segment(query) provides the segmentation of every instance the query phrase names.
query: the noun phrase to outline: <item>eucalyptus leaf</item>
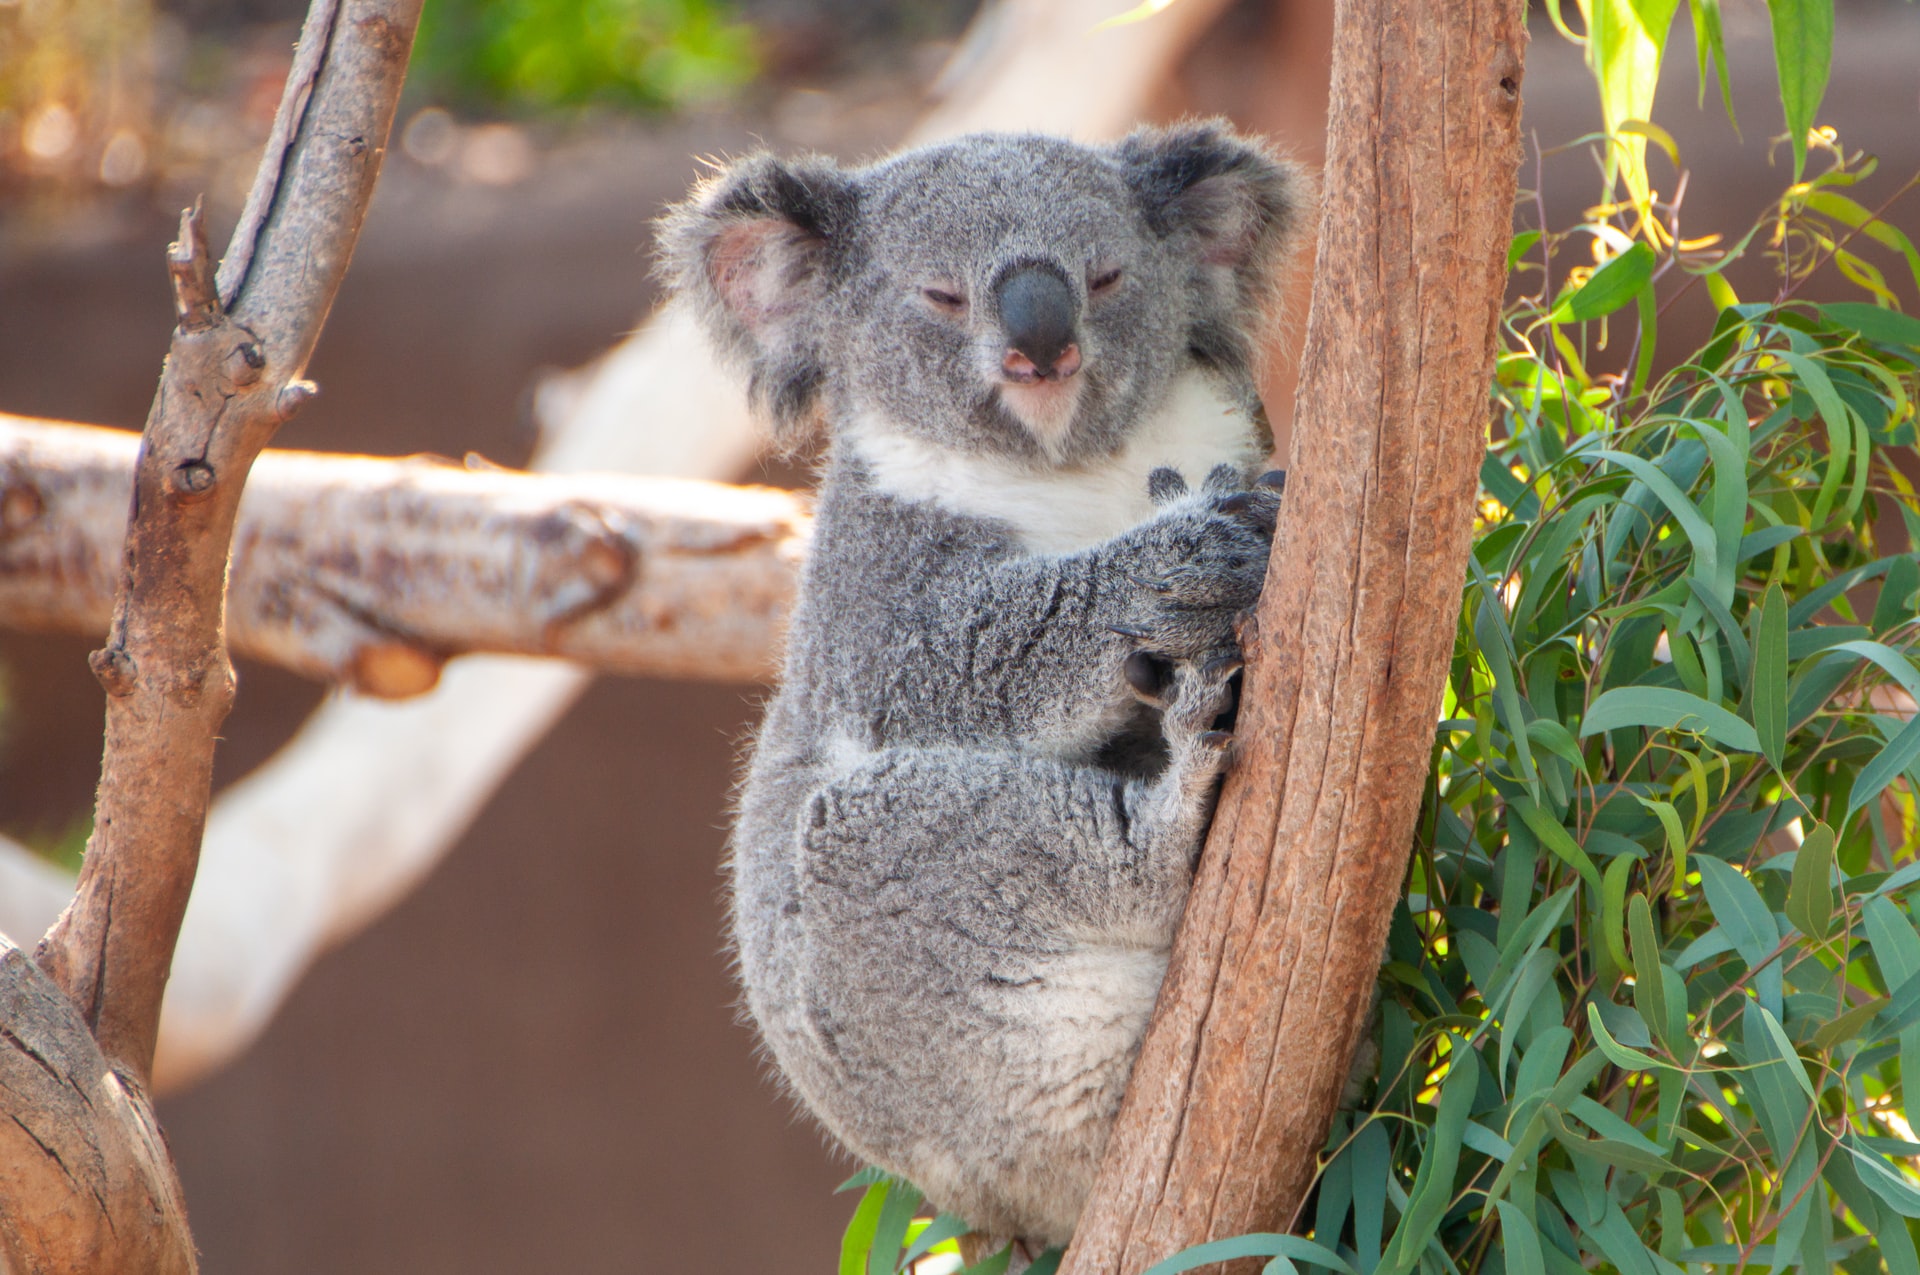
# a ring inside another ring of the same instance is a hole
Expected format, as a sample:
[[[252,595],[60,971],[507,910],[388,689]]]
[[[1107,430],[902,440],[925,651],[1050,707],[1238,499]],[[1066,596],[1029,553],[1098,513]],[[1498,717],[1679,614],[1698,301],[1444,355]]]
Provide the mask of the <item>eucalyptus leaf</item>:
[[[1794,180],[1798,182],[1805,168],[1808,135],[1825,92],[1833,51],[1834,29],[1833,0],[1768,0],[1780,96],[1794,157]]]
[[[1834,905],[1832,886],[1834,831],[1822,822],[1806,835],[1797,853],[1786,905],[1786,916],[1804,934],[1813,939],[1826,939],[1831,924]]]
[[[1555,313],[1559,322],[1577,322],[1603,317],[1628,305],[1650,284],[1656,258],[1652,249],[1644,243],[1636,243],[1595,271],[1583,285],[1566,299]]]
[[[1787,739],[1788,672],[1788,603],[1778,582],[1769,585],[1758,612],[1751,683],[1748,699],[1749,711],[1762,752],[1776,769],[1783,764]]]
[[[1684,691],[1647,687],[1627,687],[1606,691],[1589,706],[1580,726],[1582,736],[1629,727],[1700,732],[1728,747],[1749,752],[1760,752],[1759,740],[1753,727],[1725,709]]]

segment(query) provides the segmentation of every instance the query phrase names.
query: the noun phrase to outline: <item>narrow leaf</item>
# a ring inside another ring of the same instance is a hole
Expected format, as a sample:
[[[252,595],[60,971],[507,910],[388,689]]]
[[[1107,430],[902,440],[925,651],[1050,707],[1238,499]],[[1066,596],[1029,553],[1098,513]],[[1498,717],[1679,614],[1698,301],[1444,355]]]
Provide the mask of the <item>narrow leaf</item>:
[[[1602,266],[1571,296],[1564,300],[1554,313],[1555,322],[1584,321],[1603,317],[1624,307],[1649,285],[1657,258],[1653,249],[1645,243],[1638,242]]]
[[[1849,1133],[1842,1138],[1843,1146],[1852,1154],[1854,1166],[1862,1182],[1882,1201],[1902,1217],[1920,1218],[1920,1188],[1882,1156],[1866,1148],[1857,1135]]]
[[[903,1183],[896,1183],[888,1193],[876,1222],[866,1268],[867,1275],[893,1275],[906,1242],[907,1231],[924,1198],[920,1191]]]
[[[1794,156],[1794,180],[1798,183],[1805,169],[1808,133],[1813,124],[1827,84],[1833,48],[1834,20],[1832,0],[1768,0],[1780,96]]]
[[[838,1275],[866,1275],[868,1267],[867,1258],[872,1248],[876,1226],[889,1193],[888,1182],[882,1181],[868,1186],[843,1235]]]
[[[1597,1006],[1590,1001],[1587,1007],[1589,1023],[1597,1045],[1608,1061],[1624,1070],[1636,1072],[1650,1070],[1668,1065],[1649,1055],[1621,1044],[1607,1031]]]
[[[1760,606],[1754,641],[1754,655],[1749,703],[1750,714],[1762,753],[1777,770],[1783,763],[1787,733],[1788,671],[1788,605],[1781,587],[1777,582],[1769,585]]]
[[[1148,1268],[1144,1275],[1176,1275],[1208,1265],[1242,1258],[1281,1257],[1310,1262],[1352,1275],[1358,1275],[1352,1265],[1326,1246],[1297,1236],[1268,1233],[1253,1233],[1193,1246]]]
[[[970,1224],[956,1215],[949,1213],[942,1213],[926,1226],[900,1257],[899,1266],[904,1269],[942,1244],[966,1234],[971,1230]]]
[[[1502,1200],[1496,1202],[1501,1224],[1501,1238],[1505,1250],[1506,1268],[1510,1275],[1546,1275],[1540,1238],[1533,1222],[1513,1202]]]
[[[1696,857],[1703,887],[1715,918],[1726,931],[1749,968],[1756,968],[1771,955],[1779,941],[1778,929],[1770,911],[1751,881],[1737,869],[1719,860],[1703,855]]]
[[[1599,871],[1585,851],[1553,816],[1531,799],[1517,798],[1513,805],[1528,828],[1551,850],[1578,871],[1582,879],[1598,898],[1603,888]]]
[[[1881,1010],[1890,1004],[1890,997],[1878,997],[1851,1009],[1824,1025],[1815,1034],[1811,1042],[1815,1049],[1823,1052],[1832,1048],[1838,1043],[1858,1036],[1861,1028]]]
[[[1649,902],[1644,894],[1636,893],[1628,904],[1628,919],[1631,943],[1632,968],[1635,976],[1634,996],[1636,1008],[1646,1022],[1653,1037],[1671,1050],[1673,1044],[1668,1038],[1667,1007],[1659,954],[1659,947],[1652,920]]]
[[[1671,688],[1637,686],[1609,689],[1592,702],[1581,722],[1581,736],[1633,726],[1655,729],[1695,731],[1738,751],[1760,752],[1759,740],[1753,727],[1725,709],[1689,693]]]
[[[1903,775],[1920,757],[1920,715],[1908,721],[1856,775],[1849,797],[1847,813],[1849,817],[1875,798],[1892,782]]]
[[[1400,1227],[1396,1231],[1382,1268],[1398,1272],[1411,1271],[1434,1235],[1451,1201],[1464,1130],[1478,1086],[1479,1070],[1477,1055],[1455,1036],[1450,1070],[1441,1085],[1439,1108]]]
[[[1824,940],[1830,928],[1834,904],[1831,880],[1835,836],[1832,828],[1821,822],[1804,839],[1797,853],[1786,908],[1787,917],[1804,935],[1817,940]]]

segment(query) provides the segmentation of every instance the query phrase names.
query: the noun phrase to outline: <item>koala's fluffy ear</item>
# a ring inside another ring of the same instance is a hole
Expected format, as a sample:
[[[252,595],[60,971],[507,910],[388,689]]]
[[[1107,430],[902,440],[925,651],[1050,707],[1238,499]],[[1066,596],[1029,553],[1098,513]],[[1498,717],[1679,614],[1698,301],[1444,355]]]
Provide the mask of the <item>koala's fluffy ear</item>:
[[[1229,371],[1250,372],[1259,345],[1277,305],[1285,264],[1305,225],[1314,198],[1311,178],[1297,165],[1275,159],[1261,144],[1239,135],[1223,120],[1207,120],[1138,130],[1116,145],[1117,156],[1151,227],[1161,236],[1175,240],[1189,257],[1196,305],[1190,340],[1195,352]]]
[[[749,371],[751,403],[769,419],[778,443],[797,446],[818,422],[826,368],[821,347],[823,305],[832,294],[833,278],[858,206],[851,179],[829,160],[813,158],[787,163],[759,153],[733,163],[697,187],[690,199],[665,213],[659,228],[660,268],[673,290],[691,302],[724,356]]]

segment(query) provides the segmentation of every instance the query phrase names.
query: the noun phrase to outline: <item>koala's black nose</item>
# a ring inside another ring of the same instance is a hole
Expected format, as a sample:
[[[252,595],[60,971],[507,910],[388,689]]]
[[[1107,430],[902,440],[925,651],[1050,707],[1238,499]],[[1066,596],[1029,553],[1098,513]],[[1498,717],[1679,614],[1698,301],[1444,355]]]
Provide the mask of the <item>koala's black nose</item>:
[[[1009,379],[1018,382],[1065,379],[1079,370],[1080,353],[1073,339],[1078,306],[1072,289],[1056,271],[1042,265],[1019,266],[1001,279],[994,292],[1008,348],[1002,366]]]

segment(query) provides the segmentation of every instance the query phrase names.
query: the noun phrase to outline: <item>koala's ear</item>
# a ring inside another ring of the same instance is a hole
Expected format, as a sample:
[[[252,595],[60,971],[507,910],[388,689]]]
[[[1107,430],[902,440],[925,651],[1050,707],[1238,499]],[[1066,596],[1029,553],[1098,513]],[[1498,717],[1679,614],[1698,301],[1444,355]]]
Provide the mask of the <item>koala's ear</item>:
[[[785,163],[763,153],[734,162],[698,186],[688,200],[665,213],[659,227],[660,270],[674,291],[692,304],[724,357],[749,371],[751,403],[769,419],[778,442],[796,446],[819,421],[821,390],[826,377],[822,318],[858,207],[852,179],[829,160],[813,158]]]
[[[1259,142],[1240,136],[1225,121],[1211,120],[1136,131],[1118,144],[1115,152],[1152,230],[1177,244],[1189,261],[1196,304],[1191,340],[1196,353],[1232,371],[1250,370],[1257,348],[1276,307],[1285,266],[1314,201],[1312,181],[1298,165],[1276,159]]]

